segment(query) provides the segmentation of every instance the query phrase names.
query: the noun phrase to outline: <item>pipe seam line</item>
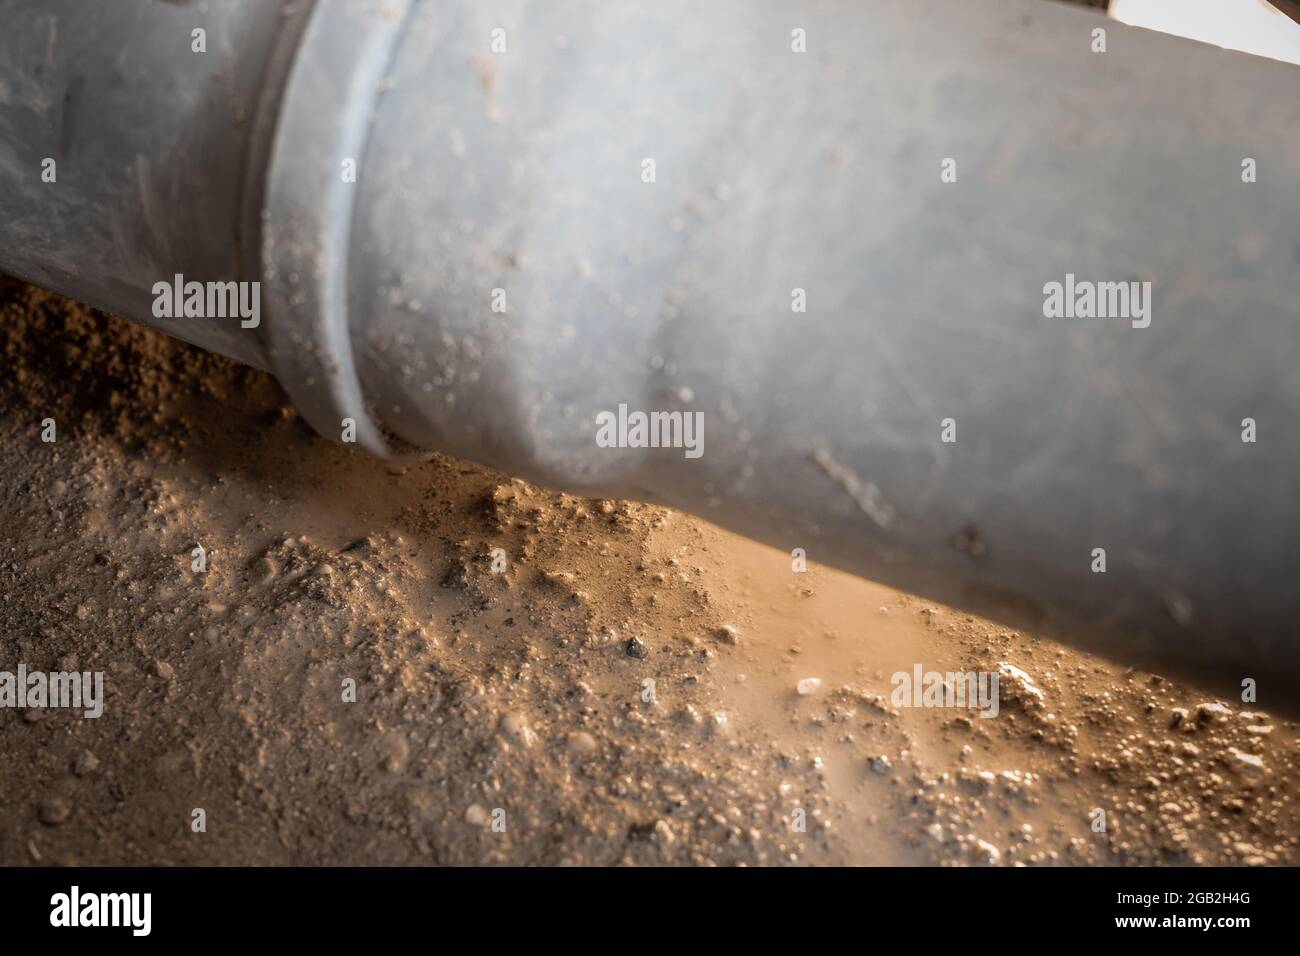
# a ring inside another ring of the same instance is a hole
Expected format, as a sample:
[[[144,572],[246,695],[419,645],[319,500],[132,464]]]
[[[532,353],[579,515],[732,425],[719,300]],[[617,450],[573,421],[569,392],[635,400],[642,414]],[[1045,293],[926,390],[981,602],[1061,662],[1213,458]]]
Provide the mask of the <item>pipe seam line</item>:
[[[314,3],[296,51],[273,132],[260,246],[262,275],[267,284],[269,319],[262,332],[272,368],[304,418],[322,435],[342,434],[344,418],[355,422],[355,439],[370,453],[387,459],[428,458],[432,452],[416,449],[385,431],[367,407],[350,342],[348,264],[357,183],[344,180],[340,166],[349,158],[359,165],[366,149],[375,100],[383,94],[382,83],[412,7],[412,0],[366,0],[360,3]],[[320,110],[321,101],[339,104],[335,110]]]

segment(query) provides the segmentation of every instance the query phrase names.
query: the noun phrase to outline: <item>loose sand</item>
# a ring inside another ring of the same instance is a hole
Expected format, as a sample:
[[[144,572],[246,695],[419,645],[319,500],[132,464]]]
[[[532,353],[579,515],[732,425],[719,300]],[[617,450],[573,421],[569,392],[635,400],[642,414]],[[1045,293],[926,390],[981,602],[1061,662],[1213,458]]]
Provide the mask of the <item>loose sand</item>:
[[[0,670],[104,670],[108,697],[98,721],[70,711],[0,709],[0,864],[572,863],[1297,864],[1297,727],[1277,714],[1129,669],[817,566],[796,575],[789,557],[663,508],[562,496],[448,457],[397,468],[312,435],[270,377],[35,289],[0,278],[0,443]],[[968,711],[893,707],[890,676],[920,664],[928,671],[1001,671],[1001,712],[987,721]],[[57,442],[40,441],[44,418],[56,419]],[[207,572],[191,570],[197,545],[206,549]]]

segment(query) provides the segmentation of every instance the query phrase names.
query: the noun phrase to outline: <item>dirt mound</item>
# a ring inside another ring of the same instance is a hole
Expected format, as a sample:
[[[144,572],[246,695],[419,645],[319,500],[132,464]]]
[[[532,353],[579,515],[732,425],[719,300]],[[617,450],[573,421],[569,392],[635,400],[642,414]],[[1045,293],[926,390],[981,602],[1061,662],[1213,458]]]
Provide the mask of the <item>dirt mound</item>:
[[[0,279],[1,435],[8,453],[0,488],[0,669],[103,671],[107,693],[102,718],[53,708],[0,709],[0,863],[699,863],[1297,863],[1295,725],[816,566],[798,574],[789,557],[663,508],[558,495],[447,457],[397,468],[313,436],[268,376],[18,283]],[[999,714],[898,703],[894,674],[924,672],[999,674]]]

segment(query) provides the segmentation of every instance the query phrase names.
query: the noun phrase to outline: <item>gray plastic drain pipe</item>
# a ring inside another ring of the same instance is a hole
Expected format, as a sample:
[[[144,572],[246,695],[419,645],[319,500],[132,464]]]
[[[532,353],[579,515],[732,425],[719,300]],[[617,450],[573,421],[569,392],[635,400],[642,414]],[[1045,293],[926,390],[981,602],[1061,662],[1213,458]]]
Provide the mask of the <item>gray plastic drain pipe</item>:
[[[1300,690],[1297,421],[1300,417],[1300,105],[1295,68],[1119,26],[1094,14],[1040,2],[661,0],[651,3],[320,0],[316,3],[0,0],[0,269],[275,373],[314,427],[337,440],[352,419],[360,445],[381,456],[438,449],[571,492],[652,500],[685,509],[781,548],[915,592],[1232,689],[1253,678],[1265,708]],[[156,318],[154,285],[180,274],[188,281],[261,281],[262,319],[254,329],[234,318]],[[688,447],[639,448],[638,413],[700,413],[703,431],[665,435]],[[1050,315],[1053,281],[1077,304],[1089,283],[1126,283],[1099,289],[1113,318]]]

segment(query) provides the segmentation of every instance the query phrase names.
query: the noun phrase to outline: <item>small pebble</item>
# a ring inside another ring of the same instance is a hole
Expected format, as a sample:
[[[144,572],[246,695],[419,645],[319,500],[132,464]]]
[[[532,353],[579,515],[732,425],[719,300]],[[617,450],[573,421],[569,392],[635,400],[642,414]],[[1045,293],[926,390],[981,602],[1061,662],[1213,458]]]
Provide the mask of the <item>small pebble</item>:
[[[88,750],[85,750],[80,753],[75,762],[74,767],[74,773],[81,778],[96,771],[101,763],[94,753]]]
[[[529,725],[525,717],[519,713],[513,712],[507,714],[502,718],[500,728],[502,733],[507,739],[523,748],[531,748],[536,741],[536,735]]]
[[[39,817],[42,823],[51,826],[56,826],[65,822],[70,818],[72,811],[71,805],[64,797],[55,796],[44,799],[39,810]]]
[[[994,845],[983,840],[977,840],[975,847],[977,856],[981,858],[981,861],[987,865],[995,865],[1000,861],[1001,853]]]
[[[1250,771],[1262,771],[1266,769],[1262,757],[1241,751],[1236,748],[1229,747],[1228,752],[1234,759],[1232,764],[1235,769]]]
[[[1225,719],[1232,716],[1232,711],[1220,702],[1204,702],[1197,705],[1196,711],[1198,720],[1204,723],[1216,720]]]
[[[392,731],[382,736],[378,743],[378,748],[381,764],[388,773],[400,773],[406,768],[410,755],[410,745],[405,735],[397,731]]]
[[[568,747],[572,752],[580,754],[590,754],[595,752],[597,748],[597,743],[594,737],[589,733],[581,731],[568,734],[567,741]]]

